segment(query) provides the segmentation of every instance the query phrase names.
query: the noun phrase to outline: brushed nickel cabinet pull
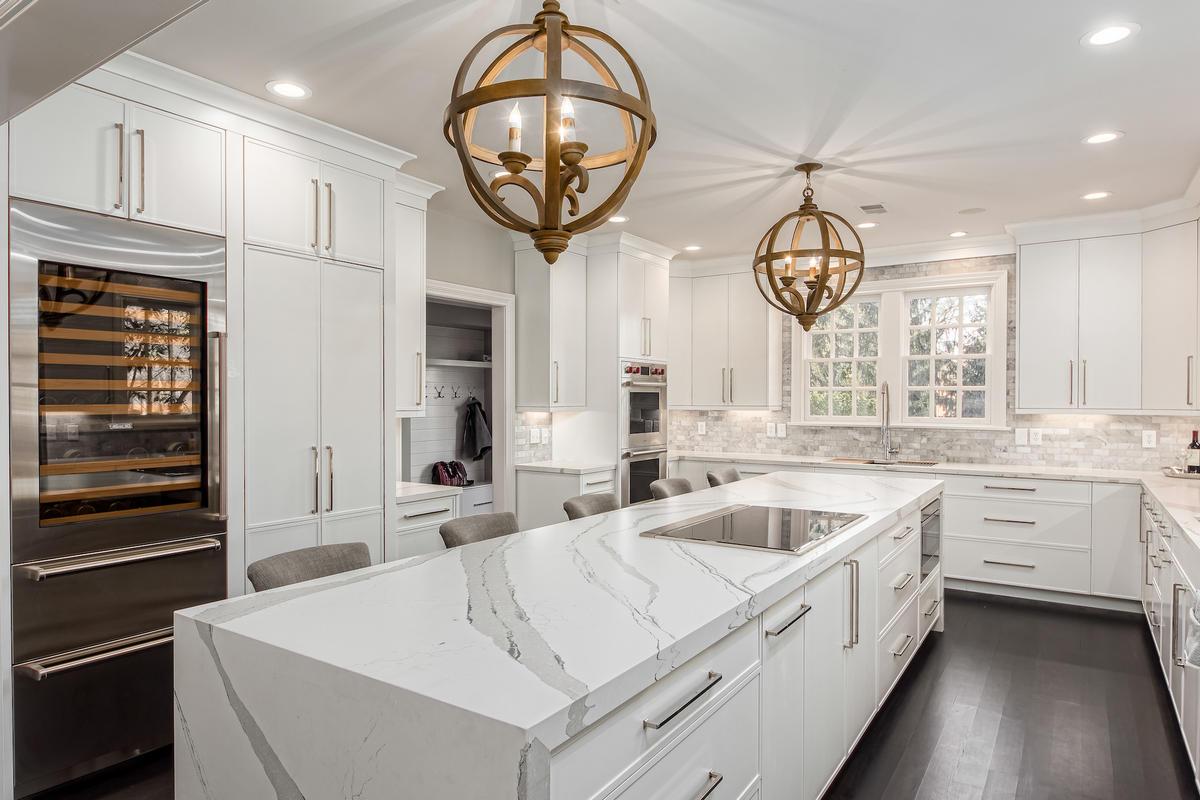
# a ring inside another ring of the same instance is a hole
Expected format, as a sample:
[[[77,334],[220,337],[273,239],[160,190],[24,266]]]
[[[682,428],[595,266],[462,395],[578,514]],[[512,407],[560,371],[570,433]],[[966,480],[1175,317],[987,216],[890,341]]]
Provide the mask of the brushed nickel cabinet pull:
[[[710,771],[708,775],[708,780],[700,793],[696,796],[695,800],[707,800],[723,780],[723,775],[714,771]]]
[[[1148,557],[1149,561],[1156,570],[1161,568],[1160,560],[1158,556],[1154,554],[1150,554]]]
[[[1173,585],[1172,600],[1172,631],[1171,654],[1172,661],[1175,666],[1182,667],[1186,666],[1184,659],[1179,654],[1178,646],[1180,625],[1178,623],[1179,593],[1181,589],[1187,590],[1183,584],[1176,583]]]
[[[902,532],[898,534],[893,534],[893,540],[898,541],[905,539],[915,531],[915,526],[906,526]]]
[[[903,581],[894,581],[891,585],[894,591],[902,591],[912,581],[914,574],[910,572],[905,572]]]
[[[773,628],[765,630],[765,637],[778,637],[802,618],[811,610],[811,605],[803,604],[795,615],[783,623]]]
[[[726,368],[722,368],[721,373],[722,397],[722,403],[727,403],[726,384]]]
[[[450,512],[450,508],[442,508],[429,511],[412,514],[405,514],[403,519],[414,519],[421,518],[433,515],[441,514]]]
[[[128,564],[206,551],[219,551],[222,545],[219,539],[208,537],[180,543],[136,548],[100,556],[67,558],[39,564],[26,564],[13,567],[15,573],[35,582],[39,582],[50,578]]]
[[[1087,361],[1085,358],[1081,363],[1081,404],[1085,406],[1087,405]]]
[[[313,506],[310,514],[315,515],[319,513],[320,475],[320,461],[319,450],[317,446],[312,446],[313,464]]]
[[[1037,524],[1036,521],[1017,520],[1013,519],[997,518],[984,517],[982,521],[986,522],[1002,524],[1011,524],[1028,525],[1032,526]]]
[[[585,482],[585,486],[588,487],[609,483],[613,480],[610,478],[607,478],[599,480]]]
[[[902,657],[914,640],[914,636],[906,634],[904,643],[900,649],[890,651],[894,657]]]
[[[334,215],[333,210],[334,200],[334,196],[331,182],[326,182],[325,186],[327,193],[327,242],[325,248],[327,252],[331,251],[334,239]]]
[[[731,366],[729,369],[729,403],[734,405],[734,370]]]
[[[64,661],[53,661],[48,659],[41,662],[31,662],[14,666],[14,672],[35,681],[40,681],[58,674],[168,644],[173,643],[173,630],[169,628],[124,641],[127,643],[111,649],[91,648],[77,656]]]
[[[118,210],[123,208],[124,188],[125,156],[125,127],[124,123],[114,123],[118,133],[118,196],[113,208]]]
[[[942,602],[941,598],[936,598],[933,602],[928,609],[924,612],[924,616],[928,617],[932,616],[936,613]]]
[[[1037,488],[1029,487],[1005,486],[988,485],[984,485],[984,490],[1009,491],[1037,492]]]
[[[657,730],[668,724],[681,713],[710,690],[723,679],[723,675],[709,670],[706,682],[699,691],[690,696],[672,711],[664,716],[654,720],[643,720],[643,728]]]
[[[1037,565],[1012,562],[984,559],[983,564],[1006,566],[1029,569],[1035,569]]]
[[[330,445],[325,445],[328,452],[329,480],[329,503],[326,511],[331,513],[334,509],[334,448]]]
[[[1147,613],[1152,625],[1155,627],[1161,627],[1160,622],[1157,613],[1152,609],[1148,609]]]
[[[560,399],[560,368],[558,360],[553,362],[554,376],[554,393],[553,402],[557,404]]]
[[[1069,396],[1068,405],[1074,405],[1074,360],[1069,360]]]
[[[314,228],[313,233],[313,240],[310,246],[315,250],[319,249],[320,206],[320,184],[318,178],[312,178],[314,204],[313,208],[314,212],[313,217]]]
[[[416,405],[421,406],[423,402],[423,380],[424,368],[423,353],[417,352],[417,375],[416,398]]]
[[[1194,355],[1188,355],[1186,362],[1186,405],[1193,405],[1192,388],[1192,371],[1194,359]]]
[[[135,135],[139,137],[140,142],[139,153],[139,203],[136,209],[136,213],[143,214],[145,210],[146,192],[146,139],[144,129],[135,129]]]

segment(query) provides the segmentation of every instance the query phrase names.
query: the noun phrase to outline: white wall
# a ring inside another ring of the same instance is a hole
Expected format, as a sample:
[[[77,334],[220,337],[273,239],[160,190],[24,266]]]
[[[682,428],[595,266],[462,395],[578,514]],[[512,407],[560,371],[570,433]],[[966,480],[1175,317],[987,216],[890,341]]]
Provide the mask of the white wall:
[[[436,210],[437,198],[431,201],[427,216],[426,270],[427,278],[509,293],[514,293],[514,253],[510,231],[486,218],[481,210],[475,219],[462,218]]]

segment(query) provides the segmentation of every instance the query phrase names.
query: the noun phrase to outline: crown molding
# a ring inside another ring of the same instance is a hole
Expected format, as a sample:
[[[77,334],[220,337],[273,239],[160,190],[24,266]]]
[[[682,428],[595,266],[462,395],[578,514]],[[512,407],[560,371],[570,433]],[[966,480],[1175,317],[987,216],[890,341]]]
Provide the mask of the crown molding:
[[[1012,237],[1006,234],[990,235],[872,248],[865,252],[867,269],[879,267],[1005,255],[1013,255],[1017,250]]]
[[[395,189],[397,193],[411,195],[426,201],[445,189],[445,187],[432,182],[409,175],[397,171],[395,177]]]
[[[639,257],[649,257],[669,261],[678,255],[679,251],[626,232],[618,232],[590,236],[589,241],[589,254],[623,253]]]

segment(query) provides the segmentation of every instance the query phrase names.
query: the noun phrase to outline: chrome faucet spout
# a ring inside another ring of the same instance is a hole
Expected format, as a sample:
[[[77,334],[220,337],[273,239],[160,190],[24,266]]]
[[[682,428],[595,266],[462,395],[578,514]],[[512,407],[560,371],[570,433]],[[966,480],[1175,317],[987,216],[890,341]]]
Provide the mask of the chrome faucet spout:
[[[890,461],[900,450],[892,447],[890,416],[890,389],[886,381],[881,384],[879,395],[881,428],[882,461]]]

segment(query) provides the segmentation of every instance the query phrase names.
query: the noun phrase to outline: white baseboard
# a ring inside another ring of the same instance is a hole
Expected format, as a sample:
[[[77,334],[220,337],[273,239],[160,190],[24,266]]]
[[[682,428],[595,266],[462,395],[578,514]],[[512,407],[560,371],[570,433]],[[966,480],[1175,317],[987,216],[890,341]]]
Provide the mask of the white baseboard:
[[[1139,614],[1144,613],[1140,602],[1125,599],[1069,593],[978,582],[952,578],[945,578],[944,585],[946,589],[975,593],[1032,600],[1090,608]]]

